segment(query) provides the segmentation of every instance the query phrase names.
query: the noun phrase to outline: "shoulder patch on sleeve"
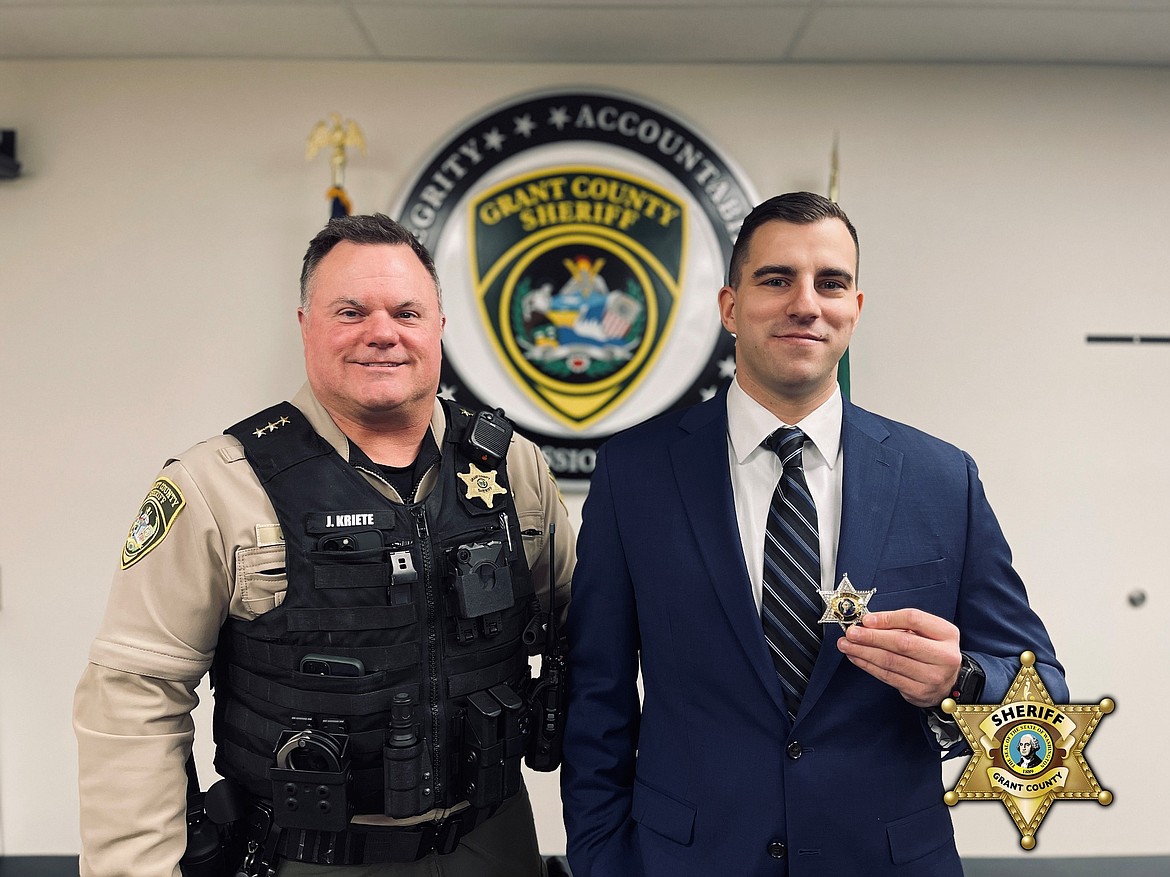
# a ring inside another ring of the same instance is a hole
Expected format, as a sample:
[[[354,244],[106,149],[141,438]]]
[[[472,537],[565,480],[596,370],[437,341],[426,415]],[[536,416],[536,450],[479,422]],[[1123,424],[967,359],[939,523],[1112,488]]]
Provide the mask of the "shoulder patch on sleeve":
[[[150,490],[130,528],[121,556],[121,569],[125,570],[136,563],[161,543],[185,504],[185,499],[176,484],[168,478],[162,477],[157,480]]]

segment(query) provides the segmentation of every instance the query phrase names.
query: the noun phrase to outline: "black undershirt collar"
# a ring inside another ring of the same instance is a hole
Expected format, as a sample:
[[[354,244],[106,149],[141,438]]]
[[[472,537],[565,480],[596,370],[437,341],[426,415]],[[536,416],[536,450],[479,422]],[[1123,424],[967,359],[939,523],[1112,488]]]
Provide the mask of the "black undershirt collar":
[[[360,468],[365,468],[377,473],[391,485],[406,503],[414,502],[414,494],[427,471],[442,457],[432,432],[428,427],[413,464],[403,467],[396,467],[373,462],[363,450],[352,440],[348,440],[350,452],[349,459],[351,465]]]

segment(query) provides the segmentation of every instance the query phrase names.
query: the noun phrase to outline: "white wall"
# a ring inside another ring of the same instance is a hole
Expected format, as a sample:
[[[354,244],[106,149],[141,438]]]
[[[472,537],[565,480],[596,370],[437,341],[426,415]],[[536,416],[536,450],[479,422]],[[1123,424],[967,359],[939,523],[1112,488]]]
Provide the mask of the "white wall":
[[[369,157],[353,157],[347,179],[357,211],[389,210],[413,171],[446,134],[487,106],[535,88],[590,84],[629,91],[683,115],[738,163],[762,194],[825,187],[830,143],[840,132],[843,203],[860,229],[865,310],[852,353],[855,401],[953,440],[974,454],[1033,596],[1064,659],[1075,700],[1114,696],[1121,706],[1098,729],[1087,754],[1100,780],[1117,795],[1112,807],[1072,801],[1053,807],[1040,833],[1040,854],[1167,854],[1170,840],[1156,822],[1168,759],[1127,757],[1138,742],[1157,747],[1168,718],[1163,670],[1170,661],[1164,497],[1170,490],[1166,435],[1170,346],[1089,347],[1086,332],[1170,333],[1170,298],[1165,263],[1170,231],[1170,70],[1096,68],[788,66],[620,67],[151,62],[0,62],[0,127],[17,128],[26,177],[0,187],[0,854],[76,852],[75,757],[69,707],[129,520],[166,457],[296,389],[302,374],[293,307],[300,256],[325,217],[326,163],[305,164],[304,142],[311,125],[333,109],[361,122],[370,145]],[[1018,851],[1015,830],[1000,804],[964,803],[953,813],[964,854],[1009,855]],[[536,791],[545,851],[564,849],[554,782]],[[1136,588],[1149,594],[1140,610],[1125,599]]]

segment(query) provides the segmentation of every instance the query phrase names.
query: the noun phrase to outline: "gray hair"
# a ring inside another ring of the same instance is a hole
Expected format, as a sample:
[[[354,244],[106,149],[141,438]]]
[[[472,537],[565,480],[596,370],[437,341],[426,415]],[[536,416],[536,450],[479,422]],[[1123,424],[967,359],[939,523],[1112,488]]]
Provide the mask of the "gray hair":
[[[310,290],[318,264],[335,246],[343,241],[359,244],[382,245],[404,245],[410,247],[432,279],[442,309],[441,288],[433,259],[430,253],[415,235],[397,221],[382,213],[346,216],[332,219],[311,241],[304,257],[300,281],[300,304],[303,309],[309,309]]]

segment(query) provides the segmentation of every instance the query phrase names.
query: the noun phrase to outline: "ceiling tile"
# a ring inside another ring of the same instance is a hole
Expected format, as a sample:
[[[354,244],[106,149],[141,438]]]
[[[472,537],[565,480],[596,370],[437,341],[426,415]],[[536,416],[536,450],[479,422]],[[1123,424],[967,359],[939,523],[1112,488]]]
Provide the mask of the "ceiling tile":
[[[463,8],[474,7],[523,9],[530,15],[539,10],[549,7],[571,8],[583,15],[592,14],[607,15],[614,10],[637,8],[651,8],[658,9],[667,7],[702,8],[727,12],[747,8],[774,7],[807,7],[820,5],[821,0],[352,0],[349,5],[360,6],[379,6],[384,8],[427,7],[456,7]]]
[[[903,7],[909,9],[928,7],[943,7],[976,9],[989,11],[1017,9],[1021,7],[1061,10],[1075,8],[1118,11],[1166,9],[1166,0],[824,0],[816,5],[825,8]]]
[[[738,8],[733,15],[697,8],[646,9],[610,8],[599,18],[584,20],[580,9],[541,8],[537,15],[532,8],[420,7],[389,8],[361,3],[356,8],[383,57],[480,61],[585,62],[637,63],[642,62],[692,62],[781,60],[807,12],[797,6]]]
[[[1121,11],[1145,9],[1166,9],[1166,0],[824,0],[816,5],[826,8],[833,7],[847,8],[868,7],[901,7],[909,9],[928,7],[942,7],[978,9],[989,11],[1017,9],[1021,7],[1061,9],[1082,8]]]
[[[240,58],[434,60],[570,62],[875,61],[1050,62],[1170,65],[1170,0],[743,0],[199,0],[0,0],[0,58]]]
[[[1124,12],[1085,9],[1056,11],[1033,8],[1000,8],[993,11],[962,8],[823,8],[814,13],[792,56],[794,60],[821,61],[950,61],[1045,63],[1111,63],[1170,64],[1170,9],[1159,9]]]
[[[17,58],[160,57],[269,58],[354,58],[371,56],[370,48],[348,12],[335,5],[216,4],[84,5],[35,7],[25,6],[0,7],[0,57]]]

